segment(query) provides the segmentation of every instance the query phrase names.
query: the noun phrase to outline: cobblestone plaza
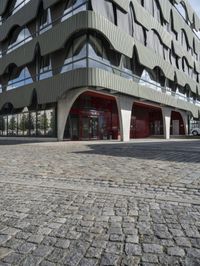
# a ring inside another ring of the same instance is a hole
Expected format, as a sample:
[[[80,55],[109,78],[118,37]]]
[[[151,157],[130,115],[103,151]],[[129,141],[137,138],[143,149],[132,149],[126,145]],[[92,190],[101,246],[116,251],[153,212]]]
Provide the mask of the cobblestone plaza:
[[[0,265],[50,265],[85,265],[89,266],[100,265],[200,265],[200,142],[187,140],[172,140],[168,142],[161,140],[144,141],[136,141],[128,143],[110,142],[19,143],[12,141],[1,141],[0,150],[0,159],[1,165],[0,180]]]

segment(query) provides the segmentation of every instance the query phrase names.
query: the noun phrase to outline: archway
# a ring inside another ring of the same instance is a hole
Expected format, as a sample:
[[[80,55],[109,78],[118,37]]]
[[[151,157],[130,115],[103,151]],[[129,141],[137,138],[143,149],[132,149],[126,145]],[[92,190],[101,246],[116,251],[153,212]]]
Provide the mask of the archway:
[[[182,115],[178,112],[174,111],[172,111],[171,116],[170,133],[170,135],[175,136],[180,135],[184,135],[186,134],[185,127]]]
[[[66,123],[64,131],[64,139],[71,140],[94,140],[113,139],[117,139],[120,131],[118,110],[116,101],[115,97],[110,95],[96,92],[88,90],[80,94],[75,100],[69,112]]]
[[[163,124],[162,111],[159,107],[142,103],[143,102],[136,102],[133,104],[131,120],[130,138],[146,138],[150,136],[159,136],[163,135]]]

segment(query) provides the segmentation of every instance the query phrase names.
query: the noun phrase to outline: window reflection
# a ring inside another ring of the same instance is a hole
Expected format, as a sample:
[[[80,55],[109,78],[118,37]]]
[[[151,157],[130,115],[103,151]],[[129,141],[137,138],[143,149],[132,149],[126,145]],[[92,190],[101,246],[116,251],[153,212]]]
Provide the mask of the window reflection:
[[[27,67],[25,68],[21,71],[19,76],[17,78],[11,79],[8,83],[7,90],[11,90],[28,84],[32,83],[33,81],[29,71]]]
[[[31,0],[17,0],[13,9],[12,15],[13,14],[14,14],[18,11]]]
[[[10,45],[8,47],[7,54],[11,52],[19,47],[23,45],[31,40],[32,40],[32,38],[31,34],[27,28],[25,28],[21,30],[15,38],[11,40]]]
[[[27,108],[24,108],[24,111],[18,114],[0,115],[0,135],[5,136],[32,136],[43,137],[41,136],[55,137],[56,135],[56,122],[55,109],[53,108],[45,110],[34,111],[30,111],[29,112]]]
[[[46,10],[45,10],[41,18],[40,19],[39,31],[40,33],[41,34],[45,32],[51,28],[52,28],[52,23],[51,12],[49,8]]]
[[[48,78],[52,76],[52,70],[51,59],[49,55],[42,57],[40,61],[40,70],[39,79],[42,80]]]
[[[29,135],[29,114],[24,112],[25,113],[18,114],[18,135],[21,136],[19,135],[24,136]]]
[[[87,2],[89,1],[83,0],[70,0],[66,2],[65,10],[63,16],[61,20],[62,22],[66,20],[70,17],[80,12],[80,11],[84,11],[87,10]]]

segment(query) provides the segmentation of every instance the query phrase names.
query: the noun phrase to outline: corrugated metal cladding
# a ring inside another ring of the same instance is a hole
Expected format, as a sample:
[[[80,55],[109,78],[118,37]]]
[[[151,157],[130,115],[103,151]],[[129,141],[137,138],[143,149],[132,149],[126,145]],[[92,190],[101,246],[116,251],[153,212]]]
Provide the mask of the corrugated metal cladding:
[[[134,39],[130,36],[123,32],[118,30],[113,24],[104,18],[100,15],[89,11],[84,11],[70,18],[66,21],[55,26],[55,27],[41,35],[36,37],[29,42],[1,58],[0,59],[0,75],[2,75],[5,71],[8,66],[13,63],[19,67],[29,63],[33,60],[35,52],[36,45],[40,47],[41,55],[43,56],[49,54],[58,50],[64,46],[64,45],[71,36],[79,30],[83,30],[88,29],[95,30],[102,33],[103,36],[108,40],[115,50],[129,57],[132,57],[134,44]]]
[[[146,44],[142,43],[137,36],[130,32],[133,27],[130,17],[135,16],[135,21],[140,27],[144,27],[146,34],[152,31],[157,34],[163,46],[167,49],[173,49],[177,57],[181,58],[185,57],[189,66],[194,69],[200,74],[200,63],[190,53],[186,51],[174,37],[143,7],[139,4],[138,0],[111,0],[109,3],[104,0],[90,0],[93,11],[83,11],[70,17],[62,23],[60,18],[53,23],[53,27],[40,35],[36,34],[30,42],[26,43],[9,53],[5,53],[0,60],[0,80],[6,80],[6,74],[10,66],[24,67],[34,62],[37,47],[41,56],[50,55],[54,55],[61,50],[72,36],[78,32],[90,30],[98,33],[107,40],[114,51],[134,61],[135,50],[138,56],[139,63],[145,68],[152,71],[156,68],[159,68],[167,79],[172,82],[177,82],[181,86],[189,86],[191,92],[200,94],[200,85],[182,71],[171,64],[169,60],[165,60],[163,56],[156,52]],[[176,99],[172,96],[139,85],[133,81],[127,80],[114,74],[117,70],[113,70],[113,74],[99,69],[81,69],[63,74],[57,74],[51,78],[36,82],[13,91],[3,92],[0,96],[0,108],[9,99],[15,108],[28,105],[31,101],[33,90],[36,89],[39,104],[48,103],[57,101],[67,90],[79,87],[93,87],[98,86],[109,89],[116,90],[117,92],[141,98],[189,111],[196,117],[198,117],[199,108],[191,103]],[[38,17],[39,7],[43,6],[44,9],[51,8],[52,14],[63,14],[64,10],[64,4],[59,7],[60,4],[66,2],[65,0],[31,0],[14,14],[7,17],[0,27],[0,40],[2,47],[6,47],[10,40],[12,31],[16,27],[22,27],[27,26],[32,33],[36,27],[36,20]],[[158,0],[161,13],[165,21],[170,22],[172,17],[175,32],[179,33],[183,28],[188,40],[189,45],[194,48],[195,52],[200,54],[200,43],[194,34],[191,28],[179,15],[169,0]],[[196,29],[200,29],[200,20],[189,4],[188,0],[182,0],[185,4],[188,17],[191,23]],[[0,3],[0,15],[5,15],[9,4],[9,0],[2,0]],[[114,15],[110,16],[110,10],[105,10],[112,7],[111,2],[116,6],[117,12],[118,26],[114,24]],[[134,10],[133,14],[131,14],[130,4]],[[180,0],[175,0],[176,3],[180,3]],[[138,34],[139,30],[134,29]]]
[[[32,83],[31,85],[27,85],[16,90],[9,91],[1,93],[0,100],[0,110],[6,103],[10,103],[12,104],[14,108],[18,109],[26,106],[30,106],[30,105],[32,101],[33,93],[34,89],[34,85]]]
[[[10,0],[1,0],[0,3],[0,15],[2,15],[5,11],[8,5],[9,1]]]
[[[198,117],[198,109],[194,105],[190,103],[186,103],[182,100],[176,99],[167,94],[163,94],[150,88],[146,86],[142,86],[135,82],[129,80],[125,80],[124,78],[100,69],[79,69],[66,73],[60,74],[50,79],[40,81],[36,84],[35,88],[37,92],[38,98],[38,103],[41,104],[55,102],[65,94],[71,89],[75,88],[88,87],[92,88],[99,87],[117,91],[118,92],[123,94],[127,94],[135,97],[147,99],[154,102],[163,104],[171,106],[175,108],[182,109],[192,112],[194,117]]]

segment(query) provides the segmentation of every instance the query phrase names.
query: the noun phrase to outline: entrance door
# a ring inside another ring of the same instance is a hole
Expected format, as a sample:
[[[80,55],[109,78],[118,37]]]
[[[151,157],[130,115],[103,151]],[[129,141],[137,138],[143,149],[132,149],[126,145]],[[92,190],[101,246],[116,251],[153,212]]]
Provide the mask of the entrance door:
[[[85,117],[83,116],[81,120],[82,127],[80,128],[82,128],[82,132],[81,132],[82,134],[81,139],[84,139],[82,140],[87,139],[85,140],[89,139],[89,133],[90,129],[89,122],[89,117]]]
[[[161,126],[161,121],[157,120],[156,120],[154,124],[154,134],[156,135],[160,135],[160,131],[162,130],[160,130]]]
[[[172,123],[172,134],[175,135],[179,135],[179,120],[173,120]]]
[[[72,115],[71,120],[71,139],[74,140],[78,140],[79,136],[79,120],[77,116],[75,116],[73,117]]]
[[[82,116],[81,122],[82,126],[82,134],[81,139],[85,140],[90,139],[97,139],[99,138],[98,125],[98,117],[90,117]]]
[[[90,117],[90,139],[98,139],[99,135],[98,137],[98,117]]]

